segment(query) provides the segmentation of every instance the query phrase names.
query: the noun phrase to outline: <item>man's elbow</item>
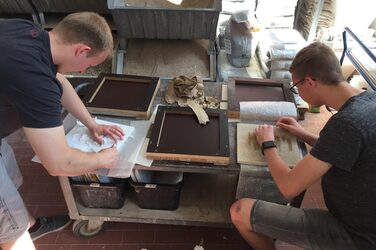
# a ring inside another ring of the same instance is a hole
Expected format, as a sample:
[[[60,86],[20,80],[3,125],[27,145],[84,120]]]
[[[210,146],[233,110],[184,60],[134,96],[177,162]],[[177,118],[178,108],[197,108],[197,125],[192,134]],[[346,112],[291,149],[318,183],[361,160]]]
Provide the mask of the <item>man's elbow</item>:
[[[297,190],[292,188],[293,187],[283,187],[285,188],[281,188],[280,191],[284,197],[288,200],[291,200],[300,194]]]
[[[69,170],[68,172],[69,166],[68,168],[69,163],[65,161],[52,161],[45,164],[43,164],[48,173],[52,176],[69,176]]]

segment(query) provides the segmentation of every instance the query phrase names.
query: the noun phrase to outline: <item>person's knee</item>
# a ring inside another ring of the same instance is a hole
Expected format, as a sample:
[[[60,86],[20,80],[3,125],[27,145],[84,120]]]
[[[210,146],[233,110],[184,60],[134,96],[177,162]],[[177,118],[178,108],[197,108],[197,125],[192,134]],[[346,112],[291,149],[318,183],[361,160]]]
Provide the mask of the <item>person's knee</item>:
[[[243,198],[245,199],[240,199],[235,202],[234,202],[230,208],[230,214],[232,222],[234,225],[239,226],[243,225],[244,226],[250,227],[250,214],[254,201],[253,199]]]
[[[23,249],[34,250],[35,248],[35,247],[28,231],[26,230],[23,234],[16,239],[15,240],[11,240],[7,242],[3,243],[0,244],[0,249],[7,250],[25,250]]]

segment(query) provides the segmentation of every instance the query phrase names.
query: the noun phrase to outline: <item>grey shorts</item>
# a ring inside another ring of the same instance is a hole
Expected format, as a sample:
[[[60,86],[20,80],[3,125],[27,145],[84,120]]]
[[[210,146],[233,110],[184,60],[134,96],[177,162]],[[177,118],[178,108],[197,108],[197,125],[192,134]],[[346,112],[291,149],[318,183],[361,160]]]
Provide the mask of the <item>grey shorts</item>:
[[[343,250],[350,249],[357,249],[348,233],[335,217],[325,210],[316,208],[304,208],[300,209],[294,207],[281,205],[264,201],[257,200],[254,205],[251,211],[251,220],[253,231],[263,234],[271,238],[276,239],[307,249],[339,249]]]
[[[2,139],[0,147],[0,244],[17,239],[19,237],[28,229],[29,224],[28,213],[21,197],[17,190],[17,189],[22,183],[22,176],[17,165],[13,151],[6,141]]]

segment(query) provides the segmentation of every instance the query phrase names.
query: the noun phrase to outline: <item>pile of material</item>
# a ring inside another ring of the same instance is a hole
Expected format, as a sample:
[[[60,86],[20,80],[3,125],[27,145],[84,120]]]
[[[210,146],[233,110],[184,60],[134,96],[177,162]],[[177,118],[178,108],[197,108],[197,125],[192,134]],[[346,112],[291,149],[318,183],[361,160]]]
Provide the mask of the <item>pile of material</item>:
[[[180,107],[185,107],[189,106],[195,113],[198,119],[200,124],[206,124],[209,120],[208,116],[205,111],[204,108],[216,109],[219,108],[220,101],[216,98],[209,96],[204,96],[204,87],[202,79],[199,77],[195,76],[191,78],[184,76],[180,76],[172,79],[169,83],[168,89],[165,96],[165,101],[170,104],[177,103]]]
[[[267,29],[262,32],[259,44],[256,53],[259,60],[260,65],[267,78],[269,78],[277,81],[286,80],[291,81],[291,75],[288,71],[292,61],[299,50],[303,48],[306,44],[306,42],[300,34],[300,33],[293,29]]]

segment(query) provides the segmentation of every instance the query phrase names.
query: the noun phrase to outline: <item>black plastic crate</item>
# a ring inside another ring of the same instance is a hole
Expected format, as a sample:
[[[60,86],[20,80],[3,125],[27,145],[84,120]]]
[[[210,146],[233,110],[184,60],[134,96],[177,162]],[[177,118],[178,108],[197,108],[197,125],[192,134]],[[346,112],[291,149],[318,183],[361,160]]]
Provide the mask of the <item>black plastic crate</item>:
[[[76,199],[84,206],[90,208],[104,208],[117,209],[123,207],[126,195],[127,190],[129,186],[129,182],[127,177],[127,179],[117,179],[112,183],[95,183],[97,182],[87,183],[78,182],[70,180],[73,192]]]
[[[158,177],[152,178],[151,180],[143,182],[137,182],[129,178],[130,185],[135,189],[136,194],[137,203],[140,208],[148,209],[169,210],[174,210],[178,209],[181,189],[183,186],[182,172],[177,174],[181,174],[181,181],[175,184],[167,184],[159,182]],[[156,172],[160,176],[161,172]],[[164,172],[167,174],[171,174],[172,173]]]

